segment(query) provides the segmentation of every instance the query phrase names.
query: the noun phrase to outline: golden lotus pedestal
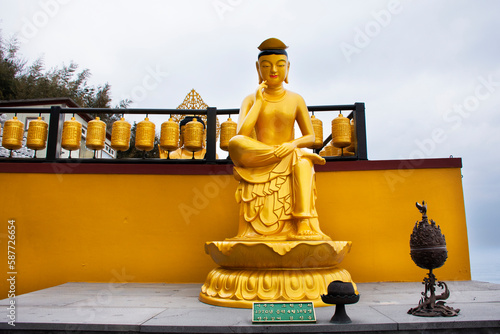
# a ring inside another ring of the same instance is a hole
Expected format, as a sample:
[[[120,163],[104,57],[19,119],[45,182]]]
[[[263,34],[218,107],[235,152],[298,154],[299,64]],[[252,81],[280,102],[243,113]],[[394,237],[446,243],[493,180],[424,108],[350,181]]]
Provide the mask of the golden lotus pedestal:
[[[205,246],[206,253],[220,266],[209,273],[199,297],[200,301],[209,304],[226,307],[251,308],[254,302],[272,302],[279,301],[302,302],[313,302],[315,306],[329,306],[321,301],[321,295],[326,293],[329,283],[335,280],[340,280],[346,282],[353,282],[348,271],[338,266],[349,251],[351,246],[351,241],[238,241],[228,240],[207,242]]]

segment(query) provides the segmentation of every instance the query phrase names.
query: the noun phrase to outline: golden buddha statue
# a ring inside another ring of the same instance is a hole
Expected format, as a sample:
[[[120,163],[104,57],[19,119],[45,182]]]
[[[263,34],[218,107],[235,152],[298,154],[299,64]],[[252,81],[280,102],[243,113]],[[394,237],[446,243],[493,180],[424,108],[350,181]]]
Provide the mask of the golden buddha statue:
[[[287,90],[283,86],[283,82],[288,82],[289,63],[285,44],[278,39],[272,38],[263,42],[259,47],[260,52],[256,63],[259,79],[258,90],[244,99],[239,114],[237,133],[229,142],[229,150],[231,158],[235,165],[234,170],[235,177],[240,181],[236,196],[242,211],[237,238],[244,239],[253,239],[261,237],[290,240],[331,240],[319,228],[318,217],[315,206],[316,194],[315,178],[313,164],[325,164],[325,159],[318,155],[301,149],[313,145],[315,138],[313,127],[306,104],[300,95]],[[303,136],[294,139],[295,123],[299,126]],[[256,140],[250,136],[255,128]]]
[[[326,294],[329,283],[336,280],[352,282],[349,272],[338,266],[351,249],[351,241],[333,241],[320,230],[316,208],[316,188],[313,164],[324,164],[325,160],[321,156],[301,149],[313,145],[315,137],[311,119],[304,101],[300,95],[284,89],[283,83],[288,81],[289,63],[285,44],[273,37],[261,43],[257,66],[259,85],[257,91],[244,99],[240,110],[236,135],[229,142],[229,152],[234,165],[234,174],[239,183],[236,192],[236,199],[240,206],[238,236],[220,241],[210,241],[205,244],[205,250],[219,266],[208,274],[199,296],[200,301],[217,306],[251,308],[253,302],[269,302],[282,301],[299,302],[308,301],[317,306],[327,306],[322,302],[321,295]],[[295,123],[300,127],[301,136],[295,139],[294,132]]]

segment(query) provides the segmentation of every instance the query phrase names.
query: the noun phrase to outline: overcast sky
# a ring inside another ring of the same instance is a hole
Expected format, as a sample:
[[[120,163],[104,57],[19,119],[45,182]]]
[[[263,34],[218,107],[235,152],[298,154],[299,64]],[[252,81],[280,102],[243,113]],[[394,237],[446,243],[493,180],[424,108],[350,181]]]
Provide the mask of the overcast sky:
[[[152,108],[176,108],[192,88],[196,89],[208,105],[220,108],[238,108],[243,98],[257,88],[255,65],[258,45],[267,37],[278,37],[287,44],[291,64],[288,89],[300,93],[309,105],[365,103],[369,160],[454,156],[463,158],[463,183],[470,244],[473,257],[498,243],[500,234],[496,208],[500,207],[499,147],[500,143],[500,37],[500,1],[441,1],[437,0],[345,1],[318,0],[298,1],[275,0],[139,1],[113,0],[0,0],[0,28],[5,39],[15,35],[21,43],[20,54],[30,61],[42,56],[47,68],[75,62],[92,73],[91,84],[96,85],[108,82],[112,88],[113,106],[126,97],[134,101],[131,107]]]

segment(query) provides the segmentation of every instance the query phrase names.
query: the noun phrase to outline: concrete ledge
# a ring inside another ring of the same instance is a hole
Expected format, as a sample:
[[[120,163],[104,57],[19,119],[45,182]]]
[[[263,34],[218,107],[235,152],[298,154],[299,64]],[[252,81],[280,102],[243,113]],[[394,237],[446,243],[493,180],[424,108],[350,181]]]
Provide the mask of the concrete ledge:
[[[329,321],[335,311],[334,306],[316,308],[317,323],[313,324],[251,324],[251,310],[219,307],[203,304],[197,300],[201,284],[91,283],[69,283],[15,297],[16,315],[15,327],[8,325],[6,318],[9,299],[0,300],[0,308],[5,314],[1,316],[0,330],[31,333],[56,331],[77,332],[177,333],[318,333],[327,332],[374,333],[414,333],[419,332],[454,333],[458,332],[477,333],[500,333],[500,284],[471,281],[447,282],[452,294],[446,304],[461,310],[459,316],[448,318],[424,318],[407,315],[408,309],[417,305],[423,288],[422,283],[358,283],[361,298],[358,304],[345,306],[353,322],[345,325],[333,325]]]

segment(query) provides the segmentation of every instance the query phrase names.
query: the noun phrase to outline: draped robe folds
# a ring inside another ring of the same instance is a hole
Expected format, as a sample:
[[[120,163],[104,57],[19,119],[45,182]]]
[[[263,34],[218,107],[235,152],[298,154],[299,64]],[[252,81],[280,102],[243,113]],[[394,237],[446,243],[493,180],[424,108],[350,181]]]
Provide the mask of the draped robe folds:
[[[235,165],[234,170],[235,178],[240,181],[236,192],[236,200],[240,205],[240,229],[237,237],[246,238],[265,236],[275,236],[279,238],[286,238],[290,233],[295,234],[296,230],[294,222],[298,219],[309,219],[311,230],[319,234],[322,238],[330,239],[320,231],[315,205],[316,195],[315,179],[313,164],[308,156],[312,154],[298,148],[280,160],[274,154],[275,146],[269,146],[255,139],[241,135],[237,135],[230,140],[229,147],[231,158]]]

